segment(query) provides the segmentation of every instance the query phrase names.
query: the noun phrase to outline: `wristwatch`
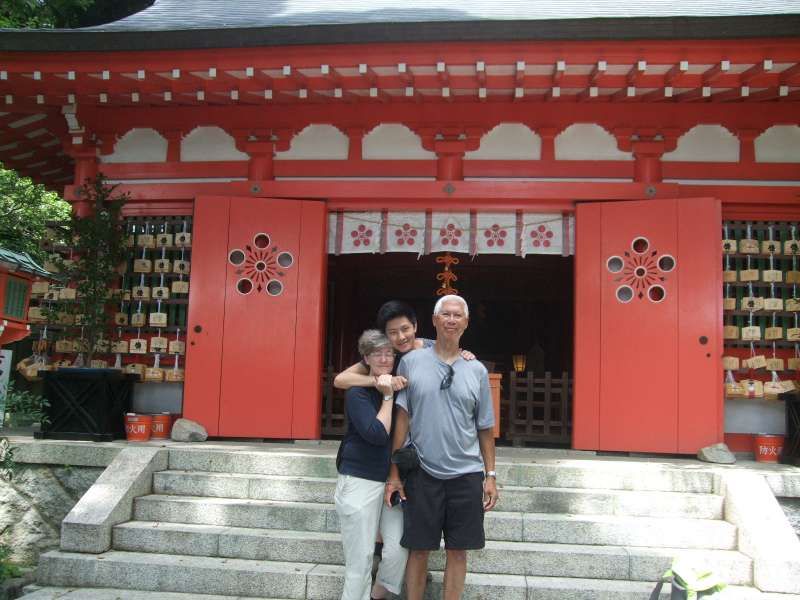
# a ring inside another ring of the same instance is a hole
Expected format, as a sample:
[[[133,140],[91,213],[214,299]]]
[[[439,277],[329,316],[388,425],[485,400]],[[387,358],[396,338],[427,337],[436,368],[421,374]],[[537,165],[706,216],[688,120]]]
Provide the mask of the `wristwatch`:
[[[495,479],[496,481],[497,477],[496,471],[492,470],[486,472],[486,477],[491,477]]]
[[[391,395],[386,395],[383,397],[383,401],[391,401],[395,398]]]

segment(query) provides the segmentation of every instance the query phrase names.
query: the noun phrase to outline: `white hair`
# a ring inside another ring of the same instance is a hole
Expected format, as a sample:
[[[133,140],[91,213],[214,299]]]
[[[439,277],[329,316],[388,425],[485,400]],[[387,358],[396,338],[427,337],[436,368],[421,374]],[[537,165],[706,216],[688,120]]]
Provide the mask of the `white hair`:
[[[467,303],[464,298],[460,296],[451,294],[443,296],[439,299],[435,305],[433,312],[434,316],[440,313],[442,309],[444,303],[450,301],[455,301],[460,303],[463,305],[465,317],[469,318],[469,309]]]

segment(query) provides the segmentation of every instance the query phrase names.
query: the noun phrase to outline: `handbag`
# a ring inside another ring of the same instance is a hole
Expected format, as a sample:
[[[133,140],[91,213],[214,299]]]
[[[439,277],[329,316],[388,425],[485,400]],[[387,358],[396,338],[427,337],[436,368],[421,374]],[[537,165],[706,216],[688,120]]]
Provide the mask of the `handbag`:
[[[391,457],[391,462],[397,465],[400,477],[403,481],[407,478],[409,474],[418,468],[420,463],[418,454],[414,446],[410,445],[394,451]]]

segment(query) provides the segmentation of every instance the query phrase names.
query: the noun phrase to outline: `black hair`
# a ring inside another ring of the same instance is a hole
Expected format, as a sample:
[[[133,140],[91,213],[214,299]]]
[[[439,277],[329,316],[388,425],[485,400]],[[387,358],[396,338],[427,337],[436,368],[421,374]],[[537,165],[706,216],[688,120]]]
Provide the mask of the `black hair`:
[[[376,326],[381,332],[385,332],[387,322],[398,317],[406,317],[415,327],[417,324],[417,318],[414,309],[406,302],[396,300],[392,300],[383,304],[378,310],[376,320]]]

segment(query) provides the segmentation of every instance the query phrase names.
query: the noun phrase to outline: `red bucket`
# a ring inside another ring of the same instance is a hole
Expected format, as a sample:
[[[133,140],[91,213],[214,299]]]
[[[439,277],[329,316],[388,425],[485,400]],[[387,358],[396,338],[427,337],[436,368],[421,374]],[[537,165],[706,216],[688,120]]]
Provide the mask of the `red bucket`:
[[[754,451],[756,462],[764,462],[777,463],[781,456],[784,444],[784,435],[759,434],[754,436]]]
[[[130,413],[125,414],[125,425],[126,439],[129,441],[148,441],[151,436],[152,417],[149,415]]]
[[[173,420],[171,413],[162,413],[160,414],[152,415],[151,436],[152,439],[169,439]]]

